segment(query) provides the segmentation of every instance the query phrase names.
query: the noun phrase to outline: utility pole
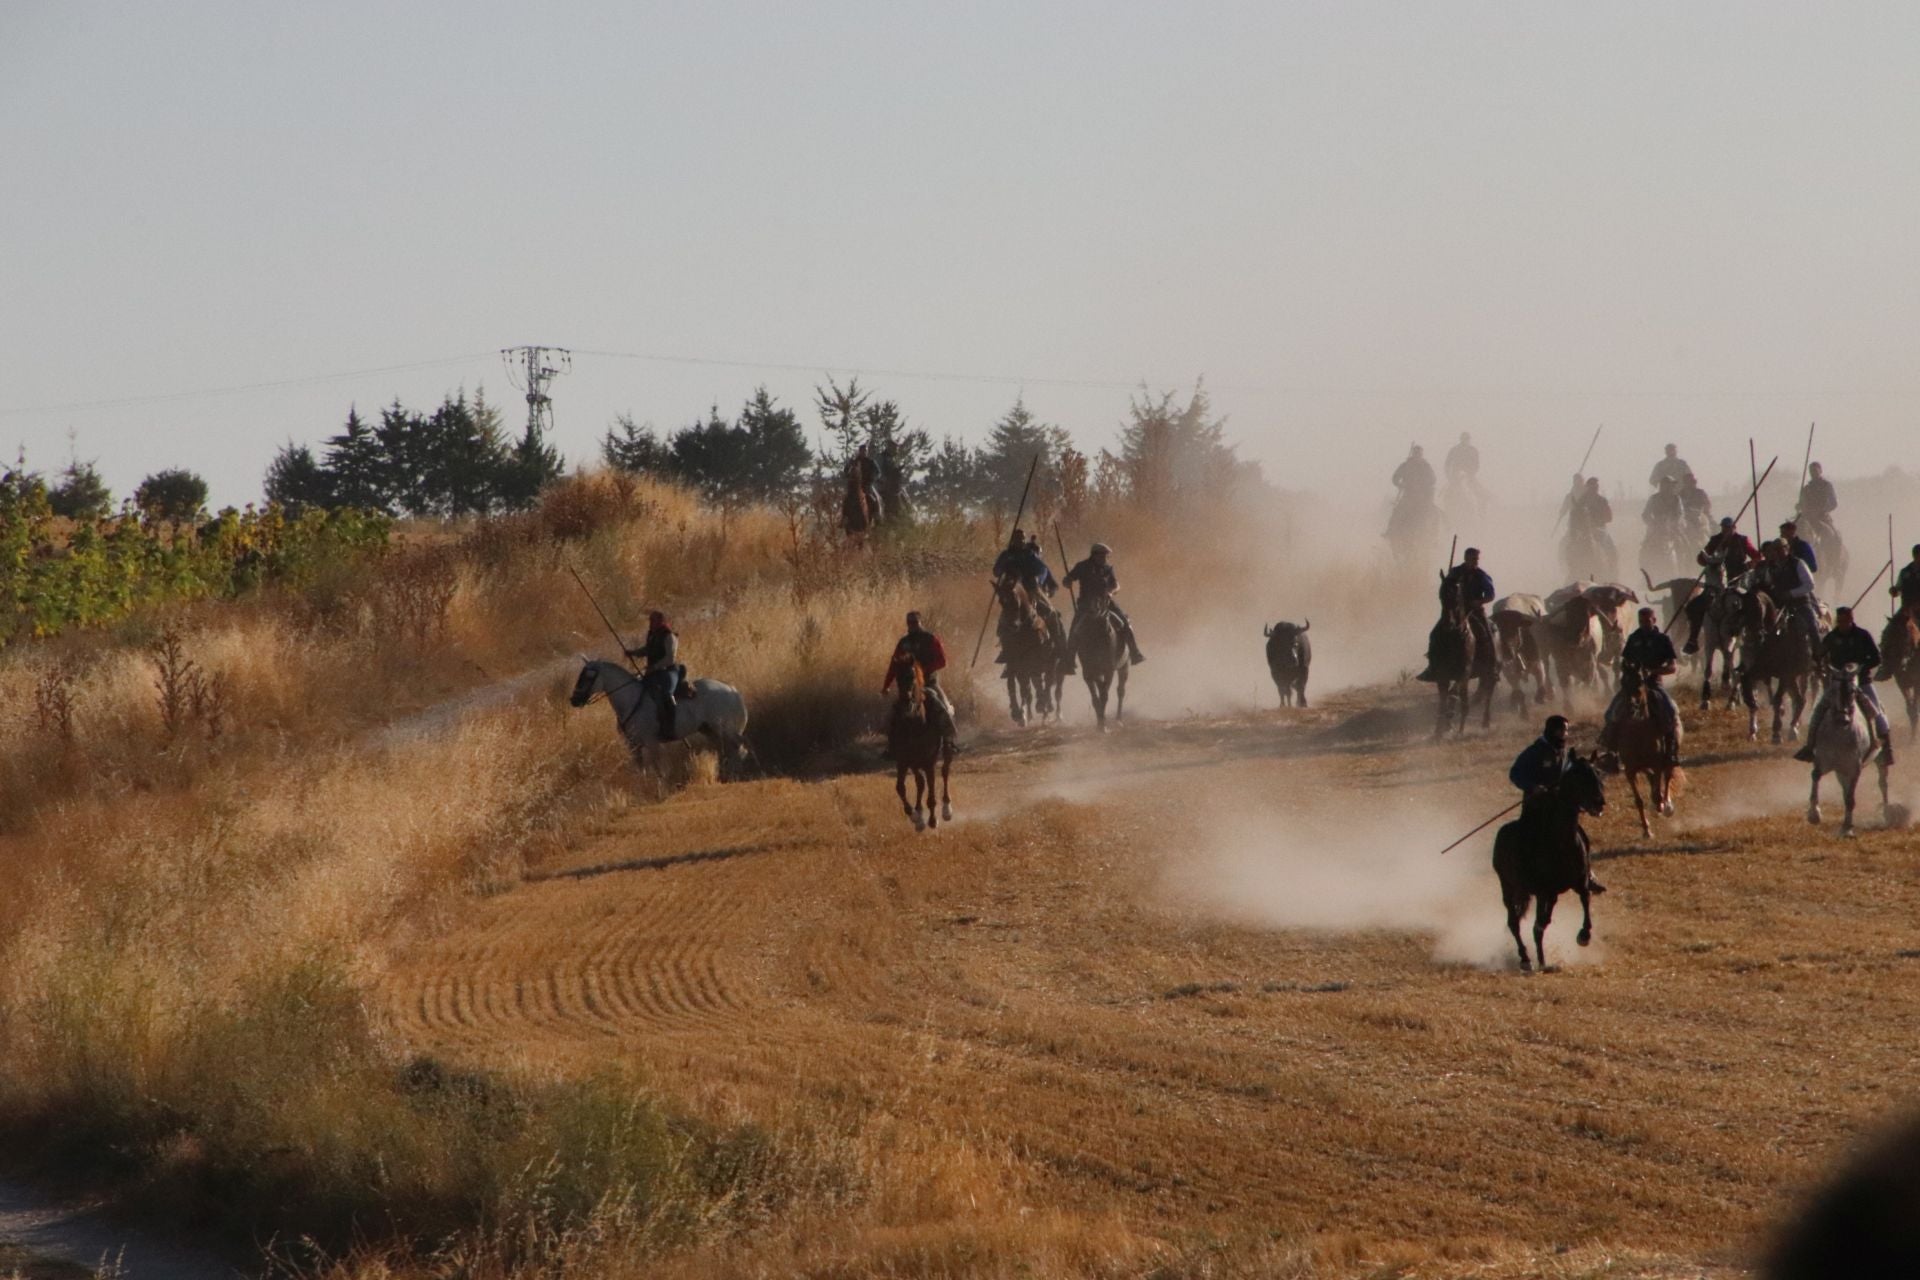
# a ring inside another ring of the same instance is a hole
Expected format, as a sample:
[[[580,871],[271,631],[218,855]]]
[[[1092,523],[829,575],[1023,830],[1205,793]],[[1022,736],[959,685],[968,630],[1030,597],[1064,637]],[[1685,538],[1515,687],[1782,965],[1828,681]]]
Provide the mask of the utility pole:
[[[523,392],[528,406],[527,437],[529,444],[536,447],[552,429],[552,410],[547,388],[556,376],[571,371],[571,351],[557,347],[523,346],[501,350],[510,379],[515,387]]]

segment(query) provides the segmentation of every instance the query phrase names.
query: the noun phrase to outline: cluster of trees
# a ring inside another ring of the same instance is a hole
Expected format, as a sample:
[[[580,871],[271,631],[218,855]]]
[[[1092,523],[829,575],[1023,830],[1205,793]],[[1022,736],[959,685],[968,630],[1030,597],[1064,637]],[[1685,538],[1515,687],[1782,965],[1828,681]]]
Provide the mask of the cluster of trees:
[[[43,476],[28,469],[23,455],[5,474],[16,492],[32,486],[43,494],[49,514],[79,523],[104,519],[114,512],[114,497],[93,463],[73,459],[50,484]],[[193,472],[170,468],[145,477],[135,489],[127,512],[176,525],[199,519],[204,514],[208,493],[206,481]]]
[[[265,478],[266,498],[296,514],[310,508],[335,509],[350,508],[393,516],[442,517],[491,514],[531,507],[541,489],[564,473],[563,460],[531,422],[516,441],[509,440],[497,411],[479,390],[470,403],[462,389],[428,414],[407,409],[397,400],[371,425],[352,409],[341,432],[324,441],[318,455],[308,446],[289,443],[273,458]]]
[[[812,451],[798,417],[760,387],[731,423],[714,408],[705,419],[662,438],[623,415],[602,439],[602,459],[613,468],[681,480],[716,500],[774,500],[835,493],[848,462],[862,445],[880,466],[882,484],[921,506],[982,510],[1016,505],[1037,457],[1039,461],[1029,502],[1035,511],[1079,511],[1090,498],[1129,499],[1165,508],[1227,496],[1242,485],[1261,483],[1258,465],[1238,458],[1202,386],[1187,396],[1141,394],[1133,400],[1116,449],[1091,458],[1076,447],[1066,429],[1039,420],[1018,398],[978,447],[950,435],[936,444],[927,431],[910,425],[895,401],[877,398],[853,381],[843,386],[832,380],[816,390],[815,406],[825,444]]]

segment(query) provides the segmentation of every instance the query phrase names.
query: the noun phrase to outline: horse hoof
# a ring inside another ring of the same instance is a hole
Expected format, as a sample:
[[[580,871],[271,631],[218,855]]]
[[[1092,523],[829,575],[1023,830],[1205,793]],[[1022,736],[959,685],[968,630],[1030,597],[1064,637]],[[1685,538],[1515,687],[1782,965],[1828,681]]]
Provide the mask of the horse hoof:
[[[1821,825],[1822,817],[1821,811],[1817,808],[1811,808],[1807,811],[1806,820],[1811,825]]]
[[[1586,947],[1590,945],[1591,939],[1591,930],[1587,928],[1582,928],[1577,935],[1577,942],[1579,946]]]
[[[1848,839],[1852,839],[1856,837],[1856,830],[1850,825],[1842,828],[1839,834],[1843,838]]]
[[[941,811],[941,816],[942,820],[951,822],[953,819],[953,810],[951,804],[943,804]]]
[[[1670,801],[1665,803],[1661,806],[1659,811],[1662,816],[1670,818],[1675,814],[1675,807]]]
[[[912,816],[913,825],[916,831],[924,831],[926,828],[926,822],[920,812],[915,811]]]

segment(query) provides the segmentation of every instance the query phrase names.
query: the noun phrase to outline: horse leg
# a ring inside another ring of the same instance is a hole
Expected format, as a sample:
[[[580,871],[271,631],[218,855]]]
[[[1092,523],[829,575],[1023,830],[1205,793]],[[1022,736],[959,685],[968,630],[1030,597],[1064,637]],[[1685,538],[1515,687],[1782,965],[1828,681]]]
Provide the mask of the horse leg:
[[[1586,882],[1583,882],[1577,891],[1581,903],[1583,914],[1583,924],[1577,936],[1577,944],[1582,947],[1589,946],[1592,939],[1591,894]]]
[[[1715,650],[1709,645],[1704,651],[1703,674],[1699,705],[1699,709],[1704,712],[1710,707],[1714,665]]]
[[[1533,929],[1534,947],[1540,970],[1545,972],[1547,968],[1544,958],[1544,935],[1551,920],[1557,894],[1540,893],[1535,896],[1535,912]]]
[[[902,750],[896,773],[896,791],[902,805],[903,813],[914,821],[916,830],[921,829],[921,821],[914,807],[908,804],[906,796],[906,777],[910,766],[905,759],[906,753]]]
[[[1740,686],[1741,699],[1748,711],[1748,741],[1758,741],[1758,706],[1751,673],[1743,673]]]
[[[1854,816],[1859,770],[1857,764],[1852,775],[1841,774],[1839,778],[1843,795],[1844,805],[1843,823],[1840,834],[1844,837],[1851,837],[1855,835]]]
[[[916,811],[920,806],[920,799],[924,794],[927,825],[930,830],[937,830],[938,820],[935,803],[934,768],[931,758],[924,766],[917,767],[915,772],[916,794]]]
[[[1515,898],[1509,898],[1506,904],[1507,908],[1508,927],[1518,947],[1519,962],[1522,972],[1532,972],[1532,965],[1519,924],[1527,906],[1527,897],[1523,894]]]
[[[950,772],[953,759],[953,748],[951,743],[943,740],[941,747],[941,792],[942,810],[941,815],[944,820],[951,821],[953,816],[950,792]]]
[[[1004,677],[1006,685],[1009,705],[1009,714],[1016,725],[1024,724],[1018,691],[1017,678],[1009,671]]]
[[[1124,704],[1130,668],[1130,664],[1119,666],[1116,674],[1117,684],[1115,719],[1117,723],[1124,723]]]
[[[1106,687],[1099,678],[1089,672],[1085,678],[1092,705],[1095,711],[1098,731],[1104,734],[1107,730],[1105,713],[1106,709]]]
[[[1634,799],[1643,830],[1643,836],[1650,839],[1652,834],[1645,807],[1641,797],[1638,770],[1628,769],[1627,774],[1630,789]]]
[[[1676,810],[1673,802],[1673,775],[1670,768],[1662,766],[1653,775],[1658,791],[1656,802],[1658,811],[1662,816],[1671,818]]]
[[[1810,796],[1806,819],[1811,825],[1819,825],[1822,820],[1822,814],[1819,802],[1820,781],[1824,773],[1818,763],[1812,766]]]

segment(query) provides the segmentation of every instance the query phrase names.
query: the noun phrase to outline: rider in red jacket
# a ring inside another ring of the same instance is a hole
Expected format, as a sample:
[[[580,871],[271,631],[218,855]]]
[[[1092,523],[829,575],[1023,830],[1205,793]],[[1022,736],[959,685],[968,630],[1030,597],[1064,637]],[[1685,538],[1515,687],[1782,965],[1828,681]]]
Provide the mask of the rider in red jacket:
[[[919,613],[915,611],[906,615],[907,630],[897,643],[889,662],[882,690],[884,695],[898,682],[903,702],[912,686],[912,673],[909,664],[918,663],[928,695],[929,704],[940,719],[943,733],[950,736],[956,731],[951,706],[939,683],[937,673],[948,665],[943,643],[937,635],[921,626]]]

